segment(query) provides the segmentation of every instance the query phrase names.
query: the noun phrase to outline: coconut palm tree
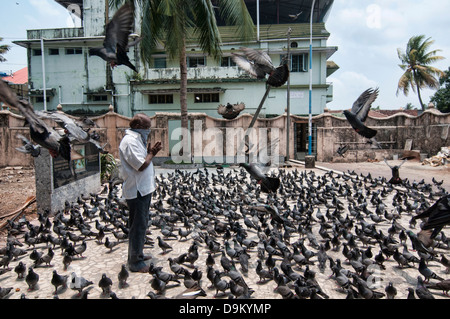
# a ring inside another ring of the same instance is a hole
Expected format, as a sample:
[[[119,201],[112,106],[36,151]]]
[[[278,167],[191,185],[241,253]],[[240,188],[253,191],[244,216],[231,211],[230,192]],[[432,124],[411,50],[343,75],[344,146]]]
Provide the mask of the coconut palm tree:
[[[6,52],[10,50],[10,46],[6,45],[0,45],[0,62],[5,62],[6,60],[3,56]],[[3,40],[2,36],[1,38],[0,36],[0,42],[4,41]]]
[[[140,45],[141,56],[144,63],[150,63],[151,57],[158,45],[163,45],[170,58],[179,59],[180,67],[180,81],[181,127],[188,128],[187,107],[187,76],[186,41],[195,36],[201,49],[209,55],[217,59],[221,56],[221,39],[216,21],[215,10],[217,9],[220,16],[227,24],[236,26],[236,36],[243,41],[251,39],[254,33],[254,25],[246,6],[244,0],[229,0],[225,1],[203,0],[135,0],[136,4],[142,10],[141,33],[142,39]],[[134,3],[134,0],[110,0],[110,5],[118,6],[128,1]]]
[[[425,39],[425,35],[419,35],[410,38],[407,44],[406,51],[404,52],[400,49],[398,49],[398,56],[401,62],[400,68],[405,71],[402,75],[398,83],[397,96],[401,91],[406,96],[408,95],[410,86],[417,93],[422,110],[426,110],[421,98],[420,89],[424,88],[439,89],[439,81],[436,76],[442,77],[443,73],[442,71],[429,65],[437,61],[445,58],[436,54],[441,50],[428,51],[430,47],[435,41],[430,38]]]

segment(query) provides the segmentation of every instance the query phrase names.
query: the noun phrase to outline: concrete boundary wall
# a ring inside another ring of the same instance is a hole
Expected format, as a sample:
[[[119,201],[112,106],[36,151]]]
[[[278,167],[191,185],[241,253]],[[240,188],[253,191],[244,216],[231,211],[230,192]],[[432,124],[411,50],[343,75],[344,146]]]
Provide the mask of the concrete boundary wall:
[[[317,149],[316,160],[323,162],[345,162],[366,161],[370,159],[381,159],[385,157],[391,158],[403,150],[407,139],[412,139],[412,149],[417,150],[430,156],[435,155],[441,147],[450,145],[449,135],[450,129],[450,114],[444,114],[435,109],[429,109],[418,116],[412,116],[405,113],[399,113],[383,118],[376,118],[368,117],[366,124],[370,127],[379,130],[376,137],[383,147],[383,150],[375,150],[360,136],[352,129],[344,117],[338,117],[327,112],[313,117],[313,122],[317,130]],[[215,149],[212,154],[227,155],[227,146],[232,142],[224,138],[215,145],[213,140],[204,135],[199,139],[193,130],[201,125],[203,133],[212,128],[222,132],[222,136],[226,136],[227,129],[241,128],[245,130],[249,126],[253,115],[245,113],[232,120],[212,117],[202,113],[189,113],[192,150],[197,149]],[[29,130],[23,117],[3,109],[0,113],[0,167],[11,166],[33,166],[33,159],[29,155],[18,152],[15,148],[21,145],[21,141],[16,138],[17,132],[29,138]],[[130,118],[115,113],[110,106],[110,111],[103,115],[91,118],[99,127],[94,129],[100,136],[101,144],[108,143],[105,149],[118,158],[118,147],[125,131],[129,126]],[[162,141],[162,149],[155,162],[170,158],[170,142],[169,121],[180,121],[180,113],[162,112],[151,116],[152,126],[151,141]],[[271,118],[258,118],[254,125],[256,129],[267,129],[268,135],[268,144],[277,137],[279,140],[278,147],[279,155],[284,158],[286,151],[286,114]],[[290,158],[295,160],[295,134],[294,129],[295,123],[308,123],[308,117],[291,115],[291,120],[289,144]],[[342,145],[348,145],[349,149],[343,158],[335,152]],[[51,126],[58,127],[52,120],[46,120]]]

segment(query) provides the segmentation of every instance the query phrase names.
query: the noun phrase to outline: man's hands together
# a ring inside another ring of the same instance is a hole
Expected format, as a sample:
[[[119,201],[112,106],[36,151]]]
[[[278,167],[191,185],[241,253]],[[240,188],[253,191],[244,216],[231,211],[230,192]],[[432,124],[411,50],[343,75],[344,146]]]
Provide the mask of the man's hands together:
[[[153,156],[157,156],[156,155],[162,148],[161,142],[156,142],[153,147],[151,147],[150,143],[147,148],[147,152],[152,154]]]

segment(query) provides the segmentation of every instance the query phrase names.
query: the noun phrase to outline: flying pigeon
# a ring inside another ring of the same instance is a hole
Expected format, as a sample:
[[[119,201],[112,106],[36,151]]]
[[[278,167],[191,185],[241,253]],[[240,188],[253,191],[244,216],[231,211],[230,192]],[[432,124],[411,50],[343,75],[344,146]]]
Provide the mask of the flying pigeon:
[[[233,53],[232,59],[240,68],[244,70],[248,73],[253,77],[259,79],[264,79],[268,73],[269,77],[267,81],[269,85],[276,87],[282,86],[287,80],[289,76],[289,69],[286,63],[282,63],[278,68],[274,66],[270,57],[267,53],[263,51],[257,50],[251,48],[241,47],[240,49],[244,52],[244,56],[239,54]]]
[[[344,114],[350,124],[356,132],[360,135],[369,139],[373,139],[377,132],[377,131],[368,127],[364,124],[372,104],[378,96],[378,87],[374,90],[370,88],[361,94],[358,98],[354,103],[351,110],[344,110]]]
[[[394,184],[402,184],[402,180],[400,179],[399,172],[400,167],[406,162],[406,159],[405,159],[398,165],[391,166],[387,161],[385,157],[384,159],[384,162],[389,166],[392,172],[392,177],[389,181],[389,183]]]
[[[342,157],[344,157],[344,155],[347,151],[349,148],[349,146],[347,145],[342,145],[335,151]]]
[[[103,47],[97,47],[89,49],[89,56],[96,55],[100,57],[104,60],[110,63],[111,67],[113,67],[120,65],[125,65],[132,69],[133,71],[138,72],[135,66],[130,61],[126,51],[129,46],[128,39],[133,27],[134,19],[134,8],[131,4],[127,2],[116,12],[110,22],[106,26],[106,32]]]
[[[102,146],[97,142],[99,141],[94,140],[88,132],[84,130],[81,123],[77,123],[76,121],[64,114],[59,112],[54,112],[36,111],[35,113],[42,118],[51,119],[55,121],[59,125],[66,130],[66,132],[71,142],[75,140],[84,143],[89,142],[95,145],[99,151],[103,151]]]
[[[413,220],[420,219],[428,217],[427,221],[420,227],[424,230],[434,229],[430,237],[432,239],[436,237],[440,232],[444,226],[450,224],[450,194],[447,194],[434,203],[433,205],[423,212],[413,217]]]
[[[253,178],[261,185],[261,191],[265,192],[266,193],[272,192],[276,192],[280,185],[280,179],[276,177],[270,177],[264,174],[260,169],[256,163],[240,163],[239,165],[245,169],[251,176]]]
[[[223,118],[228,119],[233,119],[237,117],[241,111],[245,109],[245,104],[241,102],[241,103],[232,104],[228,103],[225,105],[220,104],[217,109],[218,112]]]
[[[40,118],[35,113],[32,105],[27,100],[20,100],[17,96],[8,86],[5,81],[0,81],[0,100],[1,100],[12,107],[18,109],[25,118],[30,127],[30,136],[32,140],[41,146],[48,149],[51,156],[55,158],[59,155],[70,162],[71,156],[71,148],[69,138],[64,135],[60,135],[57,131],[50,127]]]
[[[16,137],[21,140],[23,145],[19,147],[16,148],[16,150],[20,151],[20,152],[29,154],[33,157],[37,157],[39,156],[41,152],[41,148],[40,145],[36,145],[34,144],[24,136],[21,134],[17,134],[17,136]]]

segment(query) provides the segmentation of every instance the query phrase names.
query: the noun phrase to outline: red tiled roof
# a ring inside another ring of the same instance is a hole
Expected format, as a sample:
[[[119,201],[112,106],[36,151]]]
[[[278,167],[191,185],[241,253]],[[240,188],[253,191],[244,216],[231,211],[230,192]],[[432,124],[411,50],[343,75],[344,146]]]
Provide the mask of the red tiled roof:
[[[14,84],[26,84],[28,81],[28,69],[29,68],[25,67],[13,73],[11,76],[3,77],[2,80],[13,83]]]

